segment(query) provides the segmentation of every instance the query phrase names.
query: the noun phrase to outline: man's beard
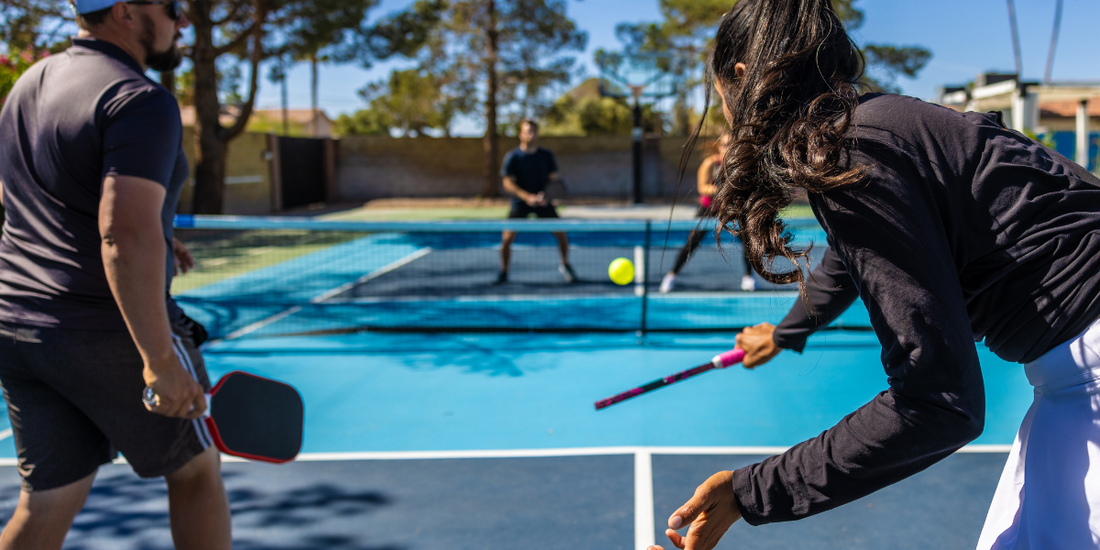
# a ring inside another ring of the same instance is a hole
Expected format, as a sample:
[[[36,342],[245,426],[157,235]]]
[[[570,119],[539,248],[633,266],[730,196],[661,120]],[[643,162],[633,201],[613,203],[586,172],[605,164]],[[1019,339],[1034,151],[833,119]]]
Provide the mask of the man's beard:
[[[168,50],[161,52],[154,51],[156,38],[153,32],[154,24],[152,20],[146,16],[144,21],[145,26],[141,36],[141,44],[145,47],[147,54],[145,60],[145,65],[150,68],[159,72],[171,71],[180,66],[183,60],[183,56],[175,41],[182,36],[177,33],[171,46]]]

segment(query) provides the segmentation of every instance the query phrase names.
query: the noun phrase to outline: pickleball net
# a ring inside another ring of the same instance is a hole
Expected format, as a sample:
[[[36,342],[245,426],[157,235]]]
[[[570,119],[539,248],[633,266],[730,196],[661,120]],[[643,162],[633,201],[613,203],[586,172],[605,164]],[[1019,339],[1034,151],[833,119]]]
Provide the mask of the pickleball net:
[[[177,216],[175,236],[187,245],[197,261],[194,271],[174,278],[172,293],[189,314],[204,324],[216,339],[350,333],[367,331],[423,333],[440,332],[687,332],[732,331],[764,321],[772,321],[794,301],[795,287],[777,288],[758,279],[759,292],[741,292],[741,246],[727,235],[721,248],[715,244],[713,220],[654,221],[530,220],[403,222],[343,222],[290,218],[207,216]],[[699,248],[678,278],[675,292],[660,295],[657,288],[693,229],[707,231]],[[636,264],[636,281],[620,287],[608,278],[608,264],[623,256]],[[501,232],[517,231],[507,283],[499,284]],[[824,250],[824,235],[816,224],[791,224],[798,242],[815,242],[818,255]],[[569,283],[560,271],[559,244],[553,233],[565,233],[569,241],[568,258],[577,278]],[[867,325],[858,315],[838,320],[838,325]]]

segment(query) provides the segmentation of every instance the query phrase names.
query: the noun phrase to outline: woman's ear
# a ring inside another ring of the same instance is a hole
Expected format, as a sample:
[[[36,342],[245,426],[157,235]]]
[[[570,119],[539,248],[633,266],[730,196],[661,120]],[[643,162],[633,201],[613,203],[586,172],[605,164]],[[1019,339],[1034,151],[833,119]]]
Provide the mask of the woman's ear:
[[[736,63],[734,67],[736,76],[739,78],[743,78],[747,71],[747,66],[743,63]]]

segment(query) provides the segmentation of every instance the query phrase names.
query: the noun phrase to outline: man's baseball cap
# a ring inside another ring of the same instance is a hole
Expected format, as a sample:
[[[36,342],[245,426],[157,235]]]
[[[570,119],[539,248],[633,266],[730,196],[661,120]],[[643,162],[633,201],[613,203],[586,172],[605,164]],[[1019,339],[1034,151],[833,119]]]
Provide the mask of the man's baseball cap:
[[[80,15],[91,13],[112,7],[114,4],[124,0],[75,0],[74,5],[74,11]]]

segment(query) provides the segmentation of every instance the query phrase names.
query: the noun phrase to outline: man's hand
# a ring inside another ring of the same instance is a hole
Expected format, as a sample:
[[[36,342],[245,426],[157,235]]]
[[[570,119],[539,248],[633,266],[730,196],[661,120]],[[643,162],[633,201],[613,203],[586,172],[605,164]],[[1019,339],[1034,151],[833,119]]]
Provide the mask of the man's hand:
[[[712,476],[696,489],[694,496],[670,517],[666,534],[675,547],[682,550],[711,550],[732,525],[742,517],[732,490],[732,471],[723,471]],[[675,530],[686,524],[690,524],[686,535],[682,536]],[[659,546],[651,546],[646,550],[664,550]]]
[[[155,413],[170,417],[193,419],[199,418],[206,410],[206,402],[202,386],[185,370],[176,357],[173,355],[162,360],[146,363],[143,372],[143,377],[147,386],[152,389],[157,396],[156,406],[145,405],[147,409]]]
[[[173,238],[172,247],[173,245],[173,253],[175,260],[175,270],[174,275],[184,274],[190,271],[195,265],[194,259],[187,247],[175,238]]]
[[[540,192],[536,194],[532,194],[528,193],[523,199],[528,205],[533,207],[544,206],[548,204],[544,192]]]
[[[751,369],[763,365],[779,354],[784,349],[779,347],[774,343],[773,336],[776,327],[768,323],[763,323],[755,326],[746,328],[736,336],[736,345],[745,351],[745,357],[743,361],[743,367]]]

